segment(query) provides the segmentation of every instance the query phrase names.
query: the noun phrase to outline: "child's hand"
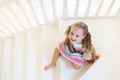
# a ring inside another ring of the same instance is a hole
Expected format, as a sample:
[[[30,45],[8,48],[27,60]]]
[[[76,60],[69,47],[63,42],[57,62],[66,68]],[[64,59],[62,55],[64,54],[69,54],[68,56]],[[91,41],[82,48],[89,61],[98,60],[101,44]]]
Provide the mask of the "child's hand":
[[[87,61],[90,63],[94,63],[96,59],[92,59]]]

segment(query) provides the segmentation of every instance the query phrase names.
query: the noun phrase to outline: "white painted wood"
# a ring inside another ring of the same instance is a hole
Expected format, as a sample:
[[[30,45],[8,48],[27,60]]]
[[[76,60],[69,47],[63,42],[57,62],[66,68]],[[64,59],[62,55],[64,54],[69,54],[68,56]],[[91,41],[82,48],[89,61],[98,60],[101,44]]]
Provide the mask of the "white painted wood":
[[[56,9],[55,4],[56,6],[55,1],[56,0],[51,0],[53,13],[53,18],[54,20],[57,19]]]
[[[67,5],[68,15],[70,17],[74,17],[74,15],[76,7],[77,0],[65,0],[67,1]],[[78,4],[79,4],[79,3],[78,2]]]
[[[86,12],[88,3],[90,0],[80,0],[79,3],[78,13],[78,17],[84,17]]]
[[[91,17],[95,16],[97,11],[100,6],[102,0],[94,0],[90,2],[92,3],[91,4],[89,8],[89,12],[88,16],[93,16]]]
[[[36,18],[38,23],[40,24],[44,24],[47,20],[44,13],[46,12],[43,11],[42,2],[41,4],[40,0],[30,0],[29,2],[35,15],[35,19]]]
[[[61,18],[63,15],[63,6],[64,8],[63,4],[64,0],[59,0],[59,3],[58,0],[54,0],[55,4],[56,11],[57,19]]]
[[[120,8],[119,8],[116,14],[116,16],[120,16]]]
[[[7,37],[6,33],[4,32],[0,29],[0,37],[3,38]]]
[[[63,16],[64,18],[68,17],[68,11],[67,0],[64,0],[63,3]]]
[[[94,16],[98,16],[99,14],[104,1],[105,0],[99,0],[101,1],[98,8],[96,12],[96,15]]]
[[[14,51],[13,52],[14,48],[14,38],[8,38],[10,39],[5,39],[4,42],[2,55],[2,59],[1,70],[2,68],[1,73],[1,80],[12,80],[13,72],[13,61],[12,63],[13,59],[13,55]]]
[[[36,75],[37,76],[36,70],[37,72],[36,67],[37,66],[36,63],[37,58],[36,60],[37,46],[36,47],[37,43],[37,40],[36,42],[37,38],[37,35],[33,33],[35,32],[33,31],[28,31],[27,36],[27,44],[26,42],[27,46],[27,56],[26,54],[27,58],[27,69],[26,67],[27,71],[27,75],[25,76],[27,76],[27,80],[35,80],[37,79]]]
[[[113,6],[109,15],[110,16],[120,16],[115,14],[117,14],[117,12],[119,12],[120,5],[118,5],[120,2],[119,0],[116,0]]]
[[[21,8],[27,19],[31,25],[31,27],[36,27],[37,25],[37,23],[34,15],[30,5],[28,1],[26,0],[22,1],[24,0],[18,0],[18,3]]]
[[[3,46],[4,44],[3,39],[0,39],[0,80],[2,77],[2,70],[3,58]]]
[[[52,0],[40,0],[44,13],[47,20],[47,22],[45,23],[47,23],[54,20],[53,9],[53,7]]]
[[[108,10],[106,11],[105,16],[108,16],[109,15],[112,8],[115,3],[116,0],[113,0],[109,6]]]
[[[76,3],[74,15],[74,17],[78,17],[79,3],[80,1],[81,0],[77,0]]]
[[[85,14],[86,18],[87,17],[90,11],[90,7],[93,0],[89,0],[87,7]]]
[[[25,35],[21,34],[20,34],[16,36],[14,42],[14,48],[13,61],[13,80],[23,80],[23,73],[24,75],[23,71],[23,67],[25,65],[23,65],[25,61],[26,63],[26,60],[24,60],[23,53],[26,54],[23,52],[25,47],[26,50],[26,44],[27,43],[23,44],[25,39],[24,38]],[[26,70],[25,69],[25,71],[26,71]]]
[[[29,29],[31,26],[28,21],[20,6],[16,3],[18,2],[15,2],[15,1],[11,3],[10,6],[10,7],[12,11],[20,22],[24,27],[25,29]]]
[[[0,19],[1,23],[5,25],[5,26],[12,34],[17,33],[17,32],[14,26],[11,22],[6,15],[5,16],[3,11],[1,11],[0,15]]]
[[[104,0],[103,5],[102,4],[101,9],[99,13],[99,16],[107,16],[105,15],[109,7],[113,0]]]
[[[23,27],[20,23],[19,21],[12,12],[10,8],[8,7],[10,6],[4,6],[2,9],[2,10],[4,13],[15,27],[17,30],[17,32],[22,31],[23,31],[24,28]]]

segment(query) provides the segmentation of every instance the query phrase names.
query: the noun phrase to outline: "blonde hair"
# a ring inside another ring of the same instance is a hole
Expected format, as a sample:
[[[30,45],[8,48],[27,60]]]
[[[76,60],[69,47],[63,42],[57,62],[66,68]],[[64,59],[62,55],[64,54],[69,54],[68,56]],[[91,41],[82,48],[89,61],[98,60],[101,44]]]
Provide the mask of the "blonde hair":
[[[85,50],[89,51],[88,50],[90,51],[93,47],[91,41],[91,35],[89,31],[88,32],[88,27],[85,23],[81,22],[77,22],[72,25],[69,25],[65,32],[66,36],[68,37],[68,36],[70,32],[72,27],[75,27],[83,29],[84,34],[83,32],[83,34],[85,37],[82,42],[82,44],[85,49]],[[69,38],[65,38],[67,39]],[[69,40],[67,40],[67,41],[68,41]]]

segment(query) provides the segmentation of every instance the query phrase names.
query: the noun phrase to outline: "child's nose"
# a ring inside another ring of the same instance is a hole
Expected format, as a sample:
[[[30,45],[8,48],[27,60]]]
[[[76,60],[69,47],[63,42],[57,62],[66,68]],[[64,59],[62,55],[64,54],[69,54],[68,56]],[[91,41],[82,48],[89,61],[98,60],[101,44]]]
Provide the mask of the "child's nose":
[[[74,39],[75,41],[75,36],[74,35],[71,37],[73,41]]]

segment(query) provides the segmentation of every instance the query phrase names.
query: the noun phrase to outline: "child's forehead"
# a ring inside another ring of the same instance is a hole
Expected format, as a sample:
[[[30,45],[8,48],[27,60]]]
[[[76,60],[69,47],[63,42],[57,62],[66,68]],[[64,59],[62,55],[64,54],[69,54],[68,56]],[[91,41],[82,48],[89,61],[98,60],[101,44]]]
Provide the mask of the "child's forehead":
[[[82,34],[83,33],[83,29],[78,27],[71,27],[71,30],[69,31],[76,33]]]
[[[83,32],[83,29],[79,27],[73,26],[72,25],[71,30],[82,30]]]

